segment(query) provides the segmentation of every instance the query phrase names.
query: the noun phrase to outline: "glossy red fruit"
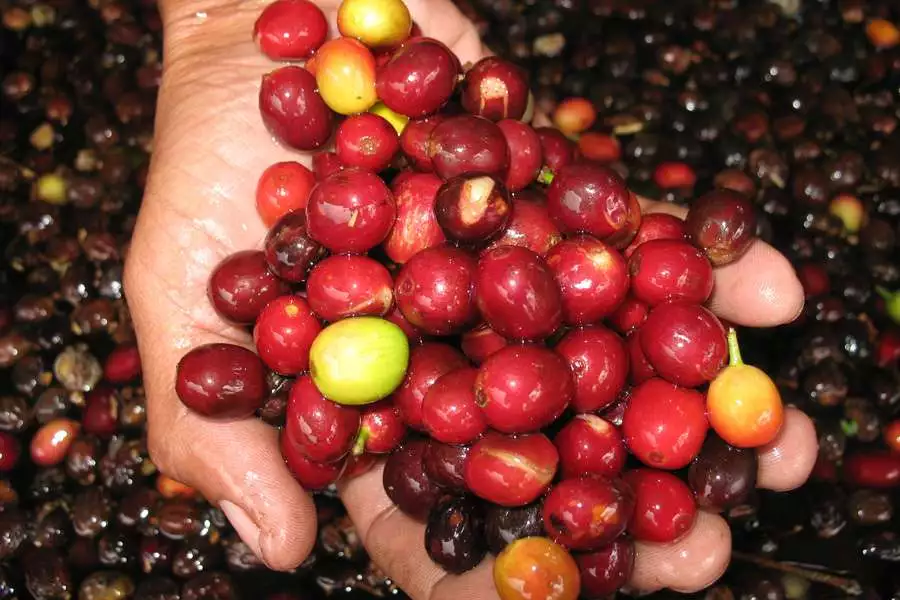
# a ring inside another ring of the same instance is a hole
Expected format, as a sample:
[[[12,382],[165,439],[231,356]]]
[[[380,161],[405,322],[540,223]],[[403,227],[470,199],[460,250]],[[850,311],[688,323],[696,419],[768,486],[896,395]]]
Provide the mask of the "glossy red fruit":
[[[437,221],[447,238],[456,242],[469,245],[480,244],[486,242],[501,232],[505,227],[510,217],[511,205],[508,192],[503,184],[496,178],[486,175],[461,175],[450,179],[443,184],[437,193],[434,210]]]
[[[702,196],[692,203],[685,224],[688,236],[695,245],[704,250],[705,254],[714,265],[721,266],[734,262],[746,253],[756,238],[757,220],[754,206],[746,196],[730,190],[714,190]]]
[[[403,266],[396,278],[394,291],[397,304],[406,319],[415,327],[433,335],[447,335],[460,330],[473,322],[477,315],[474,297],[474,281],[477,265],[475,258],[464,250],[448,245],[442,245],[425,249],[414,256]]]
[[[353,316],[385,316],[390,310],[393,303],[393,280],[389,271],[379,262],[366,256],[354,255],[334,255],[323,260],[314,266],[307,279],[306,290],[307,299],[311,308],[320,319],[330,322]]]
[[[446,489],[460,491],[467,491],[464,475],[464,465],[470,451],[470,446],[446,444],[430,439],[423,458],[425,471],[429,479]]]
[[[562,241],[554,246],[548,253],[545,260],[553,272],[561,292],[564,323],[576,326],[594,323],[612,313],[626,297],[630,283],[626,264],[619,252],[593,237],[581,234]]]
[[[549,251],[564,238],[550,217],[546,207],[546,203],[542,193],[531,190],[525,190],[512,196],[512,215],[504,231],[487,246],[488,250],[501,246],[518,246],[527,248],[544,258]]]
[[[323,247],[309,236],[306,225],[305,211],[287,213],[271,228],[266,237],[264,249],[265,261],[270,271],[282,279],[291,282],[304,282],[310,267],[326,253]]]
[[[46,423],[37,430],[31,439],[30,446],[30,454],[32,462],[39,467],[49,467],[61,463],[65,458],[69,448],[80,430],[80,424],[76,421],[65,418],[57,418]]]
[[[574,394],[571,405],[577,412],[592,412],[603,409],[614,402],[627,381],[629,370],[629,358],[625,343],[618,335],[602,326],[596,325],[568,331],[557,344],[555,350],[568,364],[574,383]]]
[[[277,0],[265,7],[254,25],[253,36],[261,51],[270,58],[276,60],[298,60],[310,57],[324,42],[328,33],[328,25],[323,12],[317,5],[308,0]]]
[[[387,63],[380,68],[376,80],[376,89],[378,96],[387,107],[396,112],[412,118],[419,118],[436,112],[448,101],[454,90],[459,72],[459,62],[449,49],[438,41],[426,38],[412,39],[396,51]]]
[[[395,177],[391,185],[397,208],[397,217],[394,225],[383,245],[385,252],[391,260],[398,264],[403,264],[419,252],[427,248],[442,244],[446,238],[436,218],[434,209],[437,193],[443,183],[441,179],[430,173],[403,172]]]
[[[494,123],[486,119],[470,115],[457,115],[444,120],[435,127],[429,139],[428,148],[434,171],[445,180],[459,175],[470,174],[492,175],[500,178],[504,177],[509,164],[509,150],[502,130]]]
[[[316,150],[330,138],[333,118],[332,113],[318,93],[316,79],[311,73],[302,67],[286,66],[277,69],[263,76],[259,96],[259,108],[266,126],[275,137],[292,148],[303,151]]]
[[[373,454],[385,454],[391,452],[397,448],[403,440],[406,434],[407,428],[400,415],[399,411],[389,399],[363,406],[360,424],[360,432],[354,452],[361,451]]]
[[[83,431],[88,434],[95,435],[101,438],[110,438],[117,432],[119,424],[118,398],[113,390],[103,386],[94,389],[85,396],[81,422]]]
[[[253,324],[264,307],[278,296],[289,293],[289,288],[268,267],[265,253],[261,251],[248,250],[234,253],[222,260],[212,271],[208,287],[208,297],[219,315],[228,320],[242,324]]]
[[[429,152],[429,141],[433,130],[447,117],[441,114],[436,114],[425,118],[416,120],[411,120],[407,125],[400,136],[400,147],[412,166],[420,171],[429,172],[433,171],[433,165],[431,156]]]
[[[287,466],[293,476],[303,488],[309,491],[314,491],[324,489],[339,479],[345,468],[345,461],[340,461],[329,463],[316,463],[301,453],[297,445],[290,439],[286,431],[282,431],[279,442],[281,452]]]
[[[674,470],[687,466],[700,451],[709,427],[707,420],[704,395],[692,389],[682,388],[658,378],[652,378],[640,384],[634,388],[623,418],[622,431],[627,446],[634,455],[647,465],[662,469]]]
[[[595,161],[604,164],[611,163],[620,160],[621,156],[621,145],[617,138],[610,135],[594,132],[585,132],[578,138],[577,147],[580,155],[589,160]]]
[[[641,225],[634,239],[624,251],[625,258],[629,258],[639,245],[652,240],[678,240],[683,241],[687,239],[687,235],[684,221],[676,216],[664,213],[650,213],[642,217]]]
[[[352,448],[360,428],[360,412],[356,407],[339,405],[326,399],[318,390],[310,377],[304,374],[295,381],[290,392],[286,413],[285,429],[289,438],[297,447],[301,453],[314,462],[326,463],[335,461],[346,455]]]
[[[136,344],[123,344],[116,347],[108,356],[104,364],[104,379],[109,382],[114,383],[127,383],[134,380],[141,374],[142,370],[140,355]]]
[[[649,313],[649,306],[645,303],[629,295],[623,301],[616,310],[607,317],[606,321],[614,330],[623,335],[628,335],[641,326]]]
[[[384,318],[400,327],[406,336],[412,346],[423,341],[424,333],[412,325],[403,315],[395,303],[392,309]]]
[[[21,446],[17,438],[11,434],[6,432],[0,432],[0,473],[7,473],[13,470],[18,463],[21,453]]]
[[[308,369],[310,347],[322,328],[307,302],[299,296],[290,295],[277,298],[268,304],[261,314],[254,327],[253,338],[259,356],[270,369],[284,375],[295,375]]]
[[[697,179],[696,174],[692,168],[687,164],[682,162],[673,161],[660,163],[656,168],[653,175],[654,183],[661,189],[693,188]]]
[[[420,439],[411,439],[390,455],[383,470],[383,483],[386,494],[400,510],[417,520],[424,521],[431,509],[443,495],[440,486],[429,478],[424,467],[425,452],[428,446],[428,441]]]
[[[707,309],[700,305],[683,302],[671,302],[660,305],[653,309],[639,331],[641,346],[649,363],[661,377],[679,385],[687,387],[697,387],[712,380],[726,364],[728,354],[725,330],[720,321]]]
[[[631,293],[638,299],[652,306],[675,300],[697,303],[704,303],[711,294],[714,282],[712,266],[703,253],[686,241],[672,240],[654,240],[645,243],[637,248],[628,260],[628,269],[631,275]]]
[[[655,370],[648,360],[642,346],[638,329],[626,338],[626,347],[628,352],[630,373],[629,379],[632,384],[636,385],[658,375]]]
[[[628,532],[638,540],[651,542],[664,543],[676,540],[688,532],[693,524],[696,514],[696,505],[689,487],[673,474],[653,469],[642,468],[626,472],[623,477],[633,490],[635,499],[635,508],[628,526]]]
[[[581,594],[583,598],[600,600],[616,593],[630,578],[634,570],[635,551],[634,544],[631,540],[622,538],[592,552],[576,554],[574,557],[579,567],[581,579]]]
[[[620,480],[595,477],[581,477],[561,481],[552,488],[544,501],[542,512],[545,530],[550,538],[568,548],[579,550],[591,550],[599,548],[611,542],[624,532],[634,509],[634,496],[628,486]]]
[[[540,127],[535,130],[540,139],[544,163],[554,174],[564,167],[574,162],[576,145],[557,129],[552,127]]]
[[[496,121],[504,119],[520,119],[526,111],[529,92],[527,72],[515,64],[496,56],[490,56],[481,59],[468,70],[462,83],[461,96],[462,106],[467,112]]]
[[[558,463],[558,453],[550,440],[542,434],[532,434],[512,437],[490,432],[472,446],[464,467],[464,475],[468,489],[479,497],[499,505],[511,507],[525,505],[537,499],[548,487],[556,474]]]
[[[537,340],[547,337],[558,329],[562,320],[562,303],[560,293],[552,272],[538,255],[525,248],[513,246],[502,246],[484,253],[479,260],[476,278],[476,301],[483,317],[496,332],[509,339]]]
[[[376,172],[380,171],[388,167],[399,149],[399,139],[396,131],[388,121],[377,115],[370,113],[363,113],[348,117],[338,126],[335,137],[335,143],[336,153],[341,163],[349,167],[356,167]]]
[[[316,181],[321,181],[346,167],[340,160],[336,153],[332,151],[317,151],[312,158],[312,163],[313,171]]]
[[[351,168],[345,168],[322,181],[312,190],[306,210],[307,225],[310,236],[332,252],[363,253],[381,243],[387,236],[393,226],[396,215],[396,208],[393,195],[378,175],[368,171]]]
[[[843,469],[844,480],[854,486],[875,488],[890,489],[900,487],[900,454],[877,451],[861,451],[850,455],[844,460]]]
[[[534,182],[540,169],[543,165],[543,155],[540,138],[534,129],[529,125],[514,118],[500,120],[497,124],[503,134],[509,149],[510,161],[503,181],[509,191],[514,192],[519,191]]]
[[[466,332],[462,335],[460,347],[465,355],[474,363],[479,365],[491,355],[508,345],[509,341],[504,338],[491,329],[487,324],[482,323]]]
[[[623,179],[614,171],[606,167],[587,163],[574,163],[557,170],[547,191],[547,202],[550,215],[562,231],[568,233],[582,232],[591,234],[602,241],[614,237],[618,242],[621,233],[630,229],[637,213],[638,225],[640,210],[627,188]],[[627,245],[633,238],[632,234],[622,245]]]
[[[268,392],[265,367],[257,355],[243,347],[225,343],[211,343],[196,347],[181,358],[177,367],[175,390],[181,401],[190,409],[204,416],[220,418],[238,419],[250,416],[261,406]]]
[[[574,387],[568,365],[562,357],[547,348],[533,344],[507,346],[487,358],[479,369],[475,389],[477,404],[482,410],[487,422],[493,429],[506,433],[526,433],[539,430],[556,420],[568,405],[572,397]]]
[[[450,444],[465,444],[474,440],[487,430],[488,424],[482,412],[476,402],[475,385],[478,370],[471,367],[465,367],[448,373],[439,378],[431,387],[426,395],[423,405],[423,423],[426,431],[433,439]]]
[[[411,348],[409,363],[406,376],[400,386],[391,396],[405,423],[414,429],[423,430],[422,417],[422,405],[428,390],[439,377],[451,371],[468,366],[466,359],[458,350],[446,344],[427,342],[421,345]]]
[[[290,211],[301,211],[305,208],[309,194],[316,181],[314,174],[306,166],[290,160],[273,164],[264,170],[257,184],[256,193],[256,203],[257,211],[267,227],[271,227],[282,217]]]
[[[623,439],[617,428],[602,418],[593,414],[579,414],[565,425],[557,434],[554,439],[560,458],[560,469],[564,478],[574,478],[583,475],[596,475],[606,477],[613,477],[619,474],[624,466],[627,454]]]

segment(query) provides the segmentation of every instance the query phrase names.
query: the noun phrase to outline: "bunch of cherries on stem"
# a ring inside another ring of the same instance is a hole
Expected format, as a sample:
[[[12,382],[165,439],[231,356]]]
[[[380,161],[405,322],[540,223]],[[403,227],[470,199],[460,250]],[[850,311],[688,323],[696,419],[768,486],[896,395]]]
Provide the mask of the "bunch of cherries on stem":
[[[741,361],[736,335],[703,306],[713,291],[713,269],[741,258],[755,238],[755,212],[744,196],[722,188],[698,198],[685,220],[659,213],[642,217],[638,200],[616,172],[577,152],[575,142],[555,128],[532,128],[528,80],[521,68],[494,56],[465,67],[444,43],[419,35],[402,0],[345,0],[338,10],[339,38],[327,40],[327,19],[309,0],[277,0],[263,10],[253,32],[263,53],[278,61],[298,61],[263,75],[258,103],[266,126],[287,147],[314,153],[311,170],[298,162],[279,162],[262,173],[257,190],[258,213],[270,229],[263,250],[244,250],[224,259],[210,275],[209,299],[223,319],[252,328],[256,352],[221,342],[192,349],[179,363],[175,388],[183,404],[203,415],[226,419],[250,418],[265,404],[271,372],[290,379],[290,392],[280,444],[287,465],[303,488],[315,490],[368,469],[379,455],[388,455],[382,476],[387,496],[410,517],[426,522],[425,545],[430,558],[450,573],[464,573],[495,552],[494,581],[502,599],[604,597],[627,582],[634,560],[633,540],[672,542],[690,530],[698,507],[727,508],[743,501],[756,484],[756,448],[774,440],[783,422],[779,392],[765,373]],[[578,102],[557,119],[584,130],[592,118]],[[686,483],[672,472],[689,466]],[[624,470],[629,452],[640,466]]]

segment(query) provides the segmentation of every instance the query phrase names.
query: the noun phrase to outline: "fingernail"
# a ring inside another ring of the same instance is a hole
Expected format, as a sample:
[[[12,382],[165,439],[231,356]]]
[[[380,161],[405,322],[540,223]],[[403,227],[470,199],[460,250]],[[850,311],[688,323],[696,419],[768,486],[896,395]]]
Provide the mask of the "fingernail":
[[[248,546],[259,559],[265,562],[261,549],[260,540],[260,529],[256,524],[244,510],[238,506],[228,501],[221,501],[220,508],[243,542],[247,544]]]

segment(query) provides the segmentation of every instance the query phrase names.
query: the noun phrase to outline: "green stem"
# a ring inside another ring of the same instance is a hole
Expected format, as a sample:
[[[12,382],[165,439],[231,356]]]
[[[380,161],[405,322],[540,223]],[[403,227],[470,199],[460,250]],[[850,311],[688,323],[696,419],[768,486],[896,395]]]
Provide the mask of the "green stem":
[[[892,292],[881,286],[875,286],[876,293],[885,301],[885,310],[887,314],[895,323],[900,324],[900,292]]]
[[[744,364],[740,352],[736,330],[733,328],[729,328],[727,335],[727,344],[729,352],[729,366],[739,366]]]
[[[554,178],[554,173],[549,167],[545,166],[541,168],[538,174],[537,179],[538,182],[545,185],[550,185]]]
[[[365,451],[365,446],[370,434],[368,428],[362,427],[359,432],[356,440],[351,452],[353,456],[361,456]]]

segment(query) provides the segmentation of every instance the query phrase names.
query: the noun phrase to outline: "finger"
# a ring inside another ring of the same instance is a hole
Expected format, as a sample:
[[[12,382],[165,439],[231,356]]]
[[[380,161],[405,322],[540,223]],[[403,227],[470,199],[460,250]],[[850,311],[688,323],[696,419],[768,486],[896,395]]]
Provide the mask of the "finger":
[[[437,39],[447,45],[458,57],[462,64],[473,63],[490,54],[489,50],[483,45],[479,34],[473,23],[464,15],[454,3],[449,0],[407,0],[407,6],[414,21],[420,26],[423,35]]]
[[[708,306],[719,316],[733,323],[754,327],[769,327],[790,323],[802,313],[805,294],[793,268],[787,259],[770,245],[757,239],[737,262],[715,269],[715,286]],[[688,210],[669,203],[656,202],[641,198],[640,202],[644,212],[663,212],[684,218]]]
[[[703,511],[699,511],[692,529],[681,540],[668,544],[636,542],[635,567],[628,587],[645,592],[666,588],[681,592],[693,592],[706,588],[722,576],[730,562],[731,535],[727,524],[720,516]]]
[[[785,411],[785,419],[781,430],[774,441],[758,450],[758,471],[757,486],[776,491],[790,491],[800,486],[808,479],[816,462],[818,451],[817,437],[813,423],[802,411],[789,406]]]

